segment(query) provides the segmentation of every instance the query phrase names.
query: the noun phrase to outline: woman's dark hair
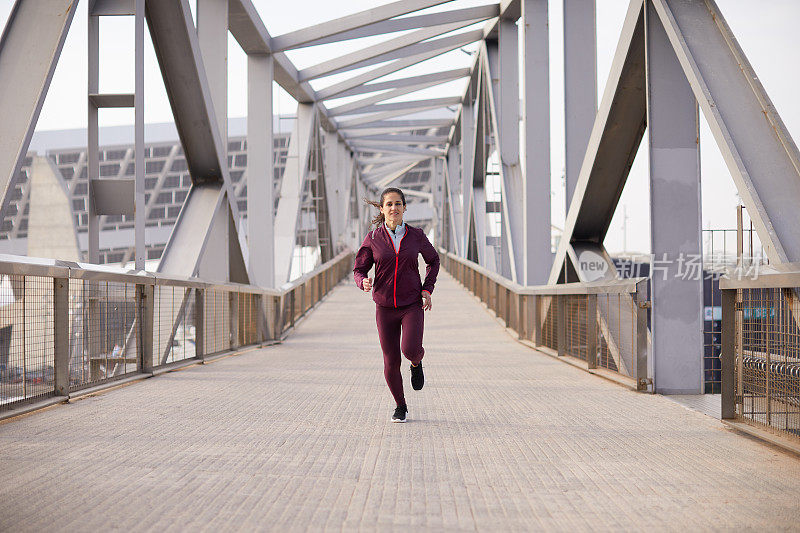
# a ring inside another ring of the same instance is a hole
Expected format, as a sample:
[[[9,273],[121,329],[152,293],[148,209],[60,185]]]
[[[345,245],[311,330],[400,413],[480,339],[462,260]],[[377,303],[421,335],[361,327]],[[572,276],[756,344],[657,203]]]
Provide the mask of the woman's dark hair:
[[[364,198],[364,202],[377,208],[379,213],[372,219],[371,224],[377,226],[383,223],[385,218],[383,214],[380,210],[384,202],[385,196],[390,193],[396,193],[400,195],[403,205],[406,206],[406,200],[403,192],[398,188],[390,187],[383,190],[380,197],[380,202],[377,202]]]

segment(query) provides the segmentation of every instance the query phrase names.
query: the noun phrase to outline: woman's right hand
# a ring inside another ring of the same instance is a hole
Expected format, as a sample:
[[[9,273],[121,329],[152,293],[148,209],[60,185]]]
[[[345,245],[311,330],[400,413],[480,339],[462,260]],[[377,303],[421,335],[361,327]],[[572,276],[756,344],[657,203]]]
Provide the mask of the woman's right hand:
[[[364,292],[370,292],[372,288],[372,278],[365,278],[362,282],[362,288]]]

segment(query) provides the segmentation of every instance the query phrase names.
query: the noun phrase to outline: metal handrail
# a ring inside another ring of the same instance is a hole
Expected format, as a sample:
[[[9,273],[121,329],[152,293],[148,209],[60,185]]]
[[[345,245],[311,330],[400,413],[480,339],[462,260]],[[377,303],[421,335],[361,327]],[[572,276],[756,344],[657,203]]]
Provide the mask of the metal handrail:
[[[9,275],[14,295],[6,294],[1,318],[12,326],[13,338],[6,363],[0,370],[0,408],[5,409],[30,401],[66,396],[89,386],[109,386],[121,379],[134,375],[151,375],[156,368],[204,359],[211,355],[254,345],[278,341],[352,270],[352,251],[344,250],[332,259],[279,289],[271,289],[248,284],[208,281],[143,271],[126,271],[118,267],[0,254],[0,275]]]
[[[329,261],[278,289],[268,288],[232,282],[211,282],[193,278],[188,278],[156,272],[125,270],[119,267],[61,260],[0,254],[0,275],[21,275],[127,283],[155,286],[160,285],[180,286],[192,288],[226,290],[273,296],[283,296],[340,261],[352,252],[345,250]]]
[[[458,262],[510,290],[521,295],[541,295],[622,294],[626,293],[631,294],[637,293],[647,281],[647,277],[642,277],[595,281],[591,282],[578,282],[549,285],[523,286],[516,283],[495,272],[489,270],[473,262],[440,248],[439,253],[446,256],[451,260]]]
[[[793,288],[800,287],[800,270],[795,270],[798,264],[791,264],[778,267],[771,265],[767,267],[762,267],[765,271],[760,272],[757,276],[737,276],[734,270],[725,275],[720,277],[719,286],[720,290],[735,289],[752,289],[775,288]],[[786,271],[778,270],[785,268]]]
[[[631,379],[636,390],[647,390],[650,383],[647,374],[648,363],[647,310],[648,306],[646,300],[647,278],[612,279],[585,283],[568,283],[555,285],[523,286],[439,247],[444,268],[450,270],[452,275],[487,305],[507,327],[515,331],[521,340],[529,341],[537,348],[548,348],[559,356],[572,355],[588,370],[600,367],[616,372],[626,380]]]

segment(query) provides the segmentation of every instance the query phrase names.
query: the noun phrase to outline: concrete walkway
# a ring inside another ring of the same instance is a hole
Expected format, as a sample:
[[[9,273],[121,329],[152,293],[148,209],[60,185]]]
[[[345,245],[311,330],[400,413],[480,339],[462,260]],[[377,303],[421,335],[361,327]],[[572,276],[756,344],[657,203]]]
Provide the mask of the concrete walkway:
[[[384,382],[371,300],[350,285],[339,286],[286,343],[164,375],[0,424],[0,531],[197,530],[399,530],[411,526],[433,530],[670,530],[797,529],[800,525],[800,459],[727,429],[720,422],[661,397],[635,393],[517,344],[471,295],[443,273],[434,296],[434,310],[426,316],[426,386],[422,392],[407,390],[411,421],[405,425],[388,422],[394,406]]]

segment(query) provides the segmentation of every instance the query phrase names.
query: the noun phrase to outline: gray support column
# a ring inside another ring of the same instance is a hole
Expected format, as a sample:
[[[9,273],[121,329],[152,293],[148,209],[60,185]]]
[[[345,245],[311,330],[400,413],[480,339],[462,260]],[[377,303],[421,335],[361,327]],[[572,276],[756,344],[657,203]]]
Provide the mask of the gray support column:
[[[467,258],[469,245],[470,231],[470,222],[472,210],[472,198],[475,140],[474,109],[470,94],[468,94],[462,107],[461,120],[461,139],[460,143],[461,171],[462,218],[461,239],[459,246],[460,257]]]
[[[147,211],[145,199],[145,183],[144,176],[145,172],[144,153],[144,35],[145,15],[145,0],[135,0],[135,38],[135,85],[134,96],[135,134],[134,145],[135,149],[134,204],[134,261],[136,270],[144,270],[146,257],[145,228],[145,219]]]
[[[519,164],[519,70],[518,35],[516,23],[511,20],[501,20],[499,24],[498,39],[497,43],[490,41],[486,41],[487,65],[491,80],[488,89],[490,96],[485,103],[490,111],[489,129],[493,132],[501,168],[502,211],[500,273],[518,284],[523,278],[523,198],[523,183],[522,170]]]
[[[7,192],[14,188],[48,90],[64,43],[78,5],[74,0],[48,0],[33,2],[4,2],[11,7],[0,41],[0,115],[2,119],[0,125],[0,220],[4,219],[12,195]]]
[[[462,211],[463,203],[459,201],[459,192],[463,190],[462,185],[461,168],[459,162],[459,151],[457,145],[451,144],[448,151],[447,158],[447,187],[448,197],[444,200],[449,203],[450,218],[449,225],[451,234],[447,237],[448,249],[452,252],[463,257],[462,248],[463,244],[462,239],[462,235],[464,223],[464,216]]]
[[[553,298],[553,301],[556,302],[556,312],[557,356],[564,356],[566,353],[566,345],[567,341],[566,336],[566,305],[568,296],[560,295]]]
[[[655,391],[664,394],[697,394],[702,392],[703,307],[703,287],[702,272],[693,272],[685,266],[687,260],[701,261],[701,218],[698,116],[696,101],[661,23],[649,0],[646,8],[647,92],[650,166],[651,232],[652,252],[656,261],[669,260],[651,269],[652,310],[651,315]]]
[[[735,419],[736,396],[735,377],[734,369],[736,362],[736,310],[735,306],[737,294],[735,289],[721,290],[722,324],[721,353],[721,419]]]
[[[87,145],[87,157],[88,161],[87,168],[88,190],[92,191],[92,181],[99,178],[99,141],[98,108],[92,98],[88,97]],[[87,25],[88,41],[88,70],[87,91],[89,95],[99,93],[99,17],[89,13]],[[94,263],[99,263],[99,218],[96,212],[96,207],[93,194],[87,194],[88,231],[87,262]]]
[[[433,180],[431,183],[431,190],[433,198],[435,222],[434,238],[436,246],[446,246],[446,236],[443,231],[444,225],[444,204],[445,200],[444,195],[444,157],[435,157],[432,163],[433,169]]]
[[[205,289],[198,288],[194,290],[195,297],[194,302],[194,321],[193,323],[195,327],[195,357],[202,361],[205,357],[205,346],[204,342],[205,336],[204,330],[205,318]]]
[[[227,65],[228,33],[228,0],[197,0],[197,28],[199,45],[220,135],[223,155],[227,155]]]
[[[273,187],[274,176],[273,145],[273,98],[272,93],[274,73],[274,64],[272,55],[248,54],[248,61],[247,180],[248,230],[248,270],[252,277],[251,282],[262,287],[273,287],[275,282],[274,267],[274,210]]]
[[[591,369],[597,368],[598,331],[597,322],[598,313],[597,308],[598,298],[597,294],[587,294],[586,316],[587,352],[587,367]]]
[[[228,0],[197,0],[197,27],[198,41],[214,113],[220,138],[221,164],[227,165],[227,47],[228,25]],[[229,253],[206,253],[201,260],[200,271],[211,279],[222,281],[231,281],[231,267],[235,264],[230,250],[231,238],[235,232],[231,231],[227,203],[224,199],[214,218],[213,227],[210,233],[208,244],[211,250],[227,251]],[[235,204],[235,197],[227,200]]]
[[[565,83],[565,121],[566,207],[568,211],[578,178],[597,110],[596,36],[595,0],[563,0]]]
[[[139,330],[140,338],[140,370],[144,373],[152,373],[154,364],[154,316],[155,290],[153,285],[144,285],[138,284],[136,287],[137,300],[139,304],[139,310],[140,326]]]
[[[523,35],[522,39],[523,105],[522,114],[525,149],[521,151],[524,171],[523,176],[524,181],[522,198],[523,210],[523,276],[520,281],[525,285],[546,284],[552,263],[551,242],[550,161],[550,131],[548,5],[546,0],[522,0],[522,15],[520,25]]]
[[[230,349],[234,350],[240,347],[239,336],[240,332],[239,325],[239,302],[240,296],[238,292],[230,291],[229,296],[230,322],[229,328],[230,340]]]
[[[287,162],[284,170],[278,207],[275,219],[275,250],[274,254],[275,263],[276,287],[290,281],[291,265],[296,242],[299,213],[307,170],[314,130],[317,126],[315,105],[299,103],[297,109],[297,119],[289,142]]]
[[[68,395],[70,383],[69,376],[70,341],[69,330],[70,325],[69,300],[69,278],[53,278],[53,335],[54,351],[54,394],[62,396]]]

